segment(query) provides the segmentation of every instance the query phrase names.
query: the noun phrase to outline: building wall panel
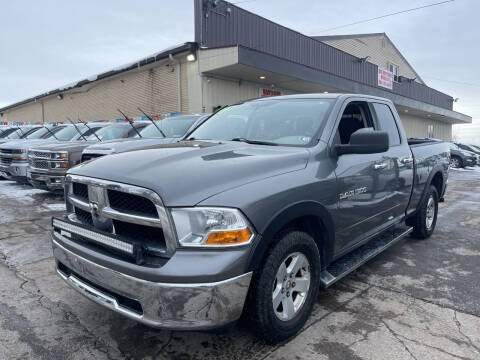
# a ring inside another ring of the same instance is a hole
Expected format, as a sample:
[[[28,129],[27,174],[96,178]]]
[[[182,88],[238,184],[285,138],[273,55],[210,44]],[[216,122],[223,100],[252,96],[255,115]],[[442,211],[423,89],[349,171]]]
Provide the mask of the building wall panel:
[[[364,58],[370,56],[369,62],[370,62],[384,68],[388,69],[391,63],[395,64],[399,66],[399,75],[412,79],[417,76],[413,68],[409,64],[398,52],[388,39],[383,35],[376,36],[364,37],[359,39],[353,38],[330,40],[321,40],[325,43],[360,58]],[[423,83],[420,79],[417,79],[418,82]]]
[[[178,106],[178,88],[177,65],[168,60],[148,69],[139,71],[133,70],[105,80],[96,82],[89,87],[81,87],[62,94],[64,99],[60,100],[53,96],[6,111],[1,121],[17,121],[42,122],[41,102],[43,102],[44,122],[56,121],[65,122],[67,116],[75,120],[80,119],[85,121],[98,120],[109,120],[122,117],[117,108],[121,110],[129,116],[139,116],[143,114],[136,107],[142,108],[146,112],[152,114],[164,114],[181,111],[186,113],[189,109],[188,92],[188,77],[186,61],[181,62],[181,79],[182,110]]]
[[[406,131],[407,137],[413,137],[424,138],[428,136],[428,126],[433,124],[433,137],[439,139],[448,141],[452,140],[452,125],[447,123],[442,122],[428,118],[426,118],[415,116],[405,113],[400,113],[400,117],[403,125]]]

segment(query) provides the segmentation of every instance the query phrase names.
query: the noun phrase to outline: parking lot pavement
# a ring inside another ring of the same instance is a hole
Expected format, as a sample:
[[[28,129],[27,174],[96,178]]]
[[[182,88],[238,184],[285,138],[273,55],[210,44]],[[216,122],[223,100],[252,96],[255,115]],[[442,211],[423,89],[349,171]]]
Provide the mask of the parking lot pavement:
[[[451,175],[445,203],[440,204],[440,213],[435,233],[429,240],[420,241],[408,238],[385,252],[328,290],[321,291],[312,316],[300,334],[289,342],[273,347],[252,336],[246,323],[227,334],[176,332],[154,330],[124,318],[85,299],[69,288],[55,275],[49,237],[50,217],[64,209],[61,198],[7,181],[0,181],[0,318],[0,358],[97,359],[152,358],[165,359],[202,359],[213,358],[248,359],[480,359],[480,279],[478,272],[480,261],[480,172],[475,170],[453,171]]]

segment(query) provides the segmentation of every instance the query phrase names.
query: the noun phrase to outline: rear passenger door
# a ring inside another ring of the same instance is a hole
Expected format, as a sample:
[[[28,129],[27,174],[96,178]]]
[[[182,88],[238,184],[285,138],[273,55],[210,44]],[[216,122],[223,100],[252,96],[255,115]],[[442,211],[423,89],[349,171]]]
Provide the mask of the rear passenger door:
[[[389,137],[389,150],[385,155],[384,159],[385,169],[381,173],[379,177],[379,191],[384,192],[391,207],[386,214],[385,222],[394,221],[404,215],[409,202],[413,181],[413,157],[405,135],[402,136],[401,131],[397,124],[401,121],[398,117],[394,117],[396,113],[389,103],[376,102],[372,103],[375,117],[379,129],[387,132]]]

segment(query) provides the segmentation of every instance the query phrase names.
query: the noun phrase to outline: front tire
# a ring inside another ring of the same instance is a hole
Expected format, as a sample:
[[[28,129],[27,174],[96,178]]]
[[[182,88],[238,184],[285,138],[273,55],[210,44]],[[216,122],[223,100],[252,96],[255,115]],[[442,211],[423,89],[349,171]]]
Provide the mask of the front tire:
[[[438,212],[438,193],[436,189],[433,185],[430,185],[426,195],[423,200],[421,204],[419,209],[412,219],[413,231],[412,236],[419,239],[425,239],[431,236],[434,231],[436,225]]]
[[[313,238],[305,232],[297,231],[292,231],[282,235],[276,244],[270,250],[260,268],[255,272],[250,290],[247,314],[254,331],[270,343],[276,343],[288,339],[297,333],[305,323],[311,312],[319,291],[320,281],[320,257],[318,248]]]

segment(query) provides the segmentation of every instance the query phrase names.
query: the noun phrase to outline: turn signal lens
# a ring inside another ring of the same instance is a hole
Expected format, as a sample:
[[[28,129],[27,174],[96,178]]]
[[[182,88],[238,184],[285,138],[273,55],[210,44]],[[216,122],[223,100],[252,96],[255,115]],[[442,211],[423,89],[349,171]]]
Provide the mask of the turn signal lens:
[[[15,161],[26,162],[27,160],[27,159],[20,157],[13,157],[13,159],[11,160]]]
[[[207,239],[205,244],[212,245],[221,245],[240,244],[246,242],[248,242],[252,234],[248,228],[246,229],[237,230],[229,231],[220,231],[211,233]]]
[[[60,163],[60,167],[63,168],[67,168],[68,167],[68,163]]]

